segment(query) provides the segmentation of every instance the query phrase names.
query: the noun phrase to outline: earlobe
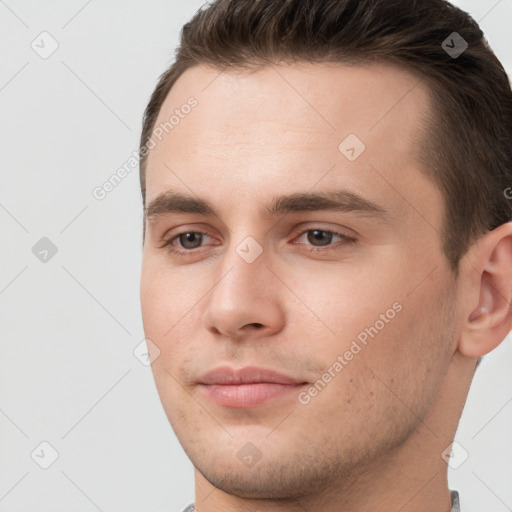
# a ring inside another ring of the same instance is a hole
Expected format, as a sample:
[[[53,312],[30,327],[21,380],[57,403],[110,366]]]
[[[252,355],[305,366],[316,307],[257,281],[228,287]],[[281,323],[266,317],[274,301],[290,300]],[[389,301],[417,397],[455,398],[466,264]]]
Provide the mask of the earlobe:
[[[479,241],[478,248],[474,250],[474,260],[465,270],[465,275],[470,287],[470,297],[478,297],[477,305],[472,304],[461,334],[458,346],[459,352],[469,357],[481,357],[496,348],[506,337],[512,328],[512,222],[508,222],[488,233]]]

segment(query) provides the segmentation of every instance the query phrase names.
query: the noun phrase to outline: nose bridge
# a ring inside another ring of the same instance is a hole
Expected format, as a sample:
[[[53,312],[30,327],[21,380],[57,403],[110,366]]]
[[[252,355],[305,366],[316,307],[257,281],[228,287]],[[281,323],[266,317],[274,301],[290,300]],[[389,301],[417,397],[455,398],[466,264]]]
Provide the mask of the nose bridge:
[[[245,334],[248,326],[259,325],[262,334],[275,330],[280,324],[282,320],[282,314],[278,298],[271,295],[274,288],[270,282],[272,274],[267,268],[269,254],[261,243],[251,236],[237,236],[233,230],[230,245],[222,257],[217,280],[209,296],[205,318],[208,328],[227,335],[233,336]]]
[[[219,280],[213,292],[217,291],[216,295],[224,295],[227,300],[232,295],[232,300],[254,300],[262,295],[259,289],[260,285],[264,284],[268,277],[268,270],[266,266],[268,262],[268,256],[262,245],[253,236],[244,236],[239,243],[236,239],[236,235],[233,231],[233,239],[223,258]]]

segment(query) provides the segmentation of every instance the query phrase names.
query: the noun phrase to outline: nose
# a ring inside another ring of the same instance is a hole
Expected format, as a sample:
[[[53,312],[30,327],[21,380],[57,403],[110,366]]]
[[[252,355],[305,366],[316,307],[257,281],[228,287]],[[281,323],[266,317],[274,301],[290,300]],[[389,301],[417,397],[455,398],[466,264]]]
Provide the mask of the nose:
[[[256,338],[263,338],[277,333],[283,328],[284,322],[283,304],[280,299],[280,292],[279,283],[275,276],[268,267],[271,259],[265,249],[256,260],[250,262],[243,258],[233,247],[225,254],[216,283],[206,300],[206,310],[203,316],[207,329],[215,334],[235,339]]]

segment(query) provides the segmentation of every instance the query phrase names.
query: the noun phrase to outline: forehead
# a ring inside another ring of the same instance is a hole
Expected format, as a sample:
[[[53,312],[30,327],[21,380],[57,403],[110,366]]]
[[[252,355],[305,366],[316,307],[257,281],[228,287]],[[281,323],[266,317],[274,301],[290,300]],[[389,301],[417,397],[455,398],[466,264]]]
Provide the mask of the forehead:
[[[196,66],[186,71],[173,86],[160,111],[155,127],[167,125],[148,157],[146,183],[148,201],[167,188],[189,188],[191,192],[223,193],[227,197],[234,191],[239,198],[250,192],[251,197],[265,196],[270,186],[276,190],[300,191],[320,180],[325,187],[341,181],[354,191],[395,188],[395,194],[419,187],[434,195],[439,194],[419,171],[418,147],[422,137],[421,128],[430,105],[428,89],[421,78],[402,69],[386,64],[355,66],[340,64],[283,63],[267,66],[252,72],[237,70],[223,71],[203,66]],[[441,198],[428,197],[429,202],[424,204],[426,210]],[[195,104],[194,108],[185,107],[192,97]],[[348,159],[355,153],[361,154],[354,160]],[[424,198],[417,198],[420,204],[428,199]],[[169,128],[169,121],[173,115],[174,121]],[[327,172],[334,167],[336,172]]]
[[[271,64],[255,71],[235,69],[224,71],[205,66],[194,66],[183,73],[173,86],[160,110],[156,125],[165,123],[176,110],[180,110],[190,97],[196,98],[199,104],[187,125],[202,120],[207,116],[216,119],[217,132],[246,125],[251,122],[291,121],[295,127],[323,132],[336,131],[341,132],[349,127],[363,134],[370,131],[375,135],[398,122],[406,134],[411,127],[421,122],[422,115],[429,106],[428,89],[424,79],[399,67],[383,63],[375,63],[371,65],[351,65],[336,63],[312,63],[300,62],[292,64]],[[175,126],[174,135],[178,135],[184,128]]]

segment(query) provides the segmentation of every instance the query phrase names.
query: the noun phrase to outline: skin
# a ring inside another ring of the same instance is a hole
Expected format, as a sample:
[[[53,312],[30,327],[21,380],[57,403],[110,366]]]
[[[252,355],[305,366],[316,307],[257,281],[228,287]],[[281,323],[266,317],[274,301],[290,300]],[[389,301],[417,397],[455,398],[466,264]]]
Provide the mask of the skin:
[[[417,151],[421,140],[423,116],[431,106],[427,88],[413,75],[384,63],[355,68],[339,64],[280,63],[249,73],[194,67],[180,77],[165,100],[156,125],[165,121],[193,95],[199,105],[150,151],[147,169],[147,204],[168,188],[210,201],[217,215],[168,213],[147,220],[141,280],[141,303],[145,334],[161,351],[151,366],[161,401],[174,431],[195,468],[195,501],[198,512],[322,510],[326,512],[451,511],[446,475],[448,466],[440,455],[452,442],[478,358],[497,346],[512,328],[507,312],[512,299],[512,222],[482,236],[464,258],[456,281],[441,250],[440,235],[444,211],[442,193],[422,173]],[[292,393],[250,408],[233,409],[215,404],[196,386],[201,374],[223,363],[237,368],[252,365],[273,369],[311,384],[316,382],[364,329],[375,324],[396,302],[403,308],[305,405]],[[354,212],[304,211],[273,216],[265,209],[271,197],[298,192],[320,192],[345,187],[388,210],[388,221]],[[357,238],[352,245],[334,236],[328,250],[318,253],[307,229],[330,230]],[[181,256],[161,245],[174,238],[172,247],[186,252],[177,234],[206,230],[200,246]],[[349,161],[337,148],[349,133],[356,134],[367,147],[355,161]],[[264,252],[249,264],[235,250],[248,235],[255,239]],[[249,441],[259,449],[261,459],[249,468],[236,455]]]

